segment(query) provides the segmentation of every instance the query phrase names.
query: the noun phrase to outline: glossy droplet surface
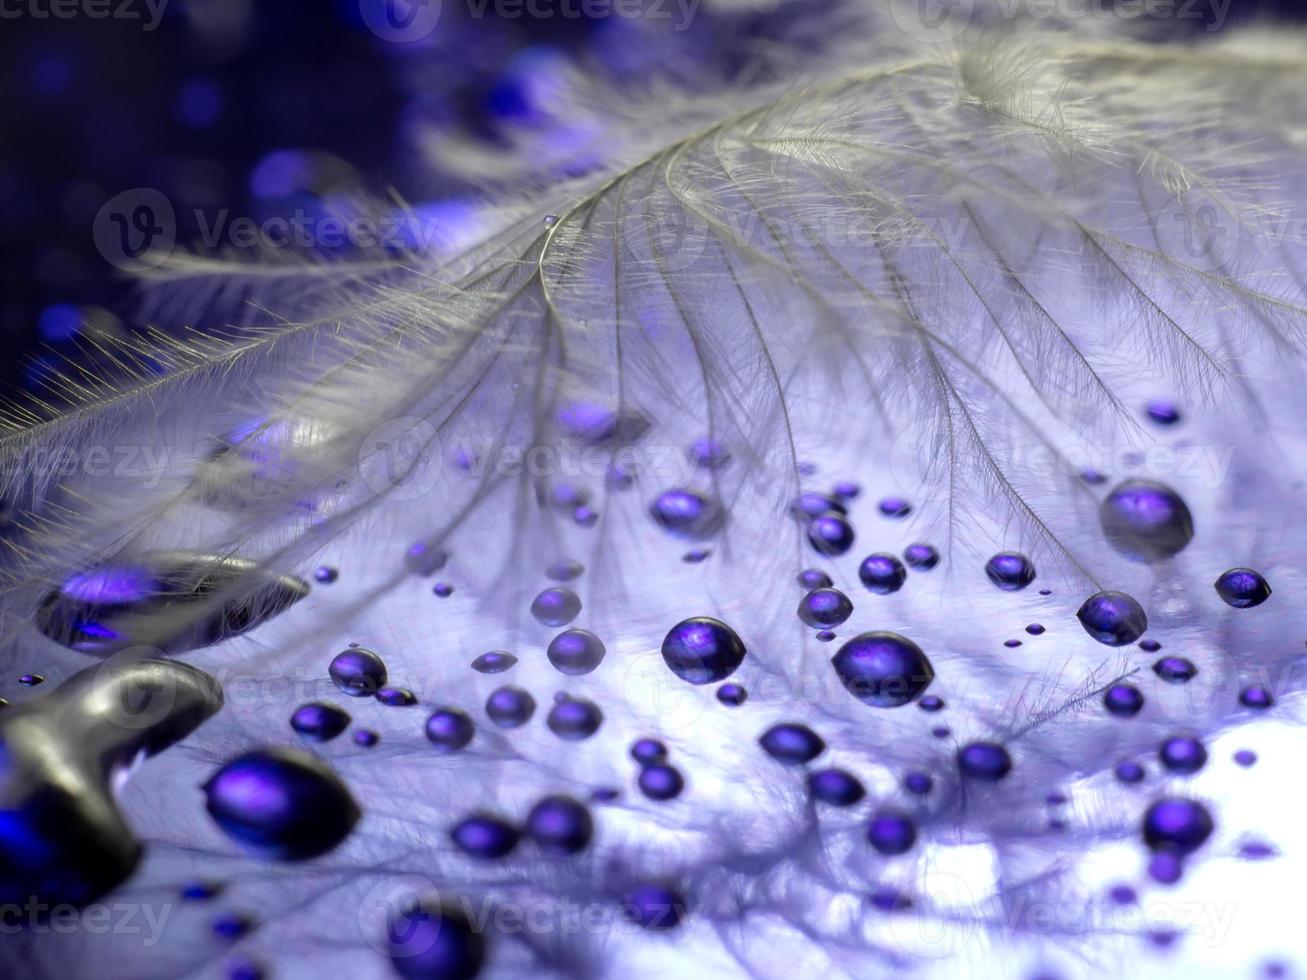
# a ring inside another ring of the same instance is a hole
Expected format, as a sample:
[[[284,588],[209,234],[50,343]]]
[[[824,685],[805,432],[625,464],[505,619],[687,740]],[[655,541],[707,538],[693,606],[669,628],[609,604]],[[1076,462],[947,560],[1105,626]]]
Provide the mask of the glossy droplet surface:
[[[1160,483],[1144,480],[1128,480],[1115,487],[1099,507],[1099,523],[1108,542],[1118,553],[1137,561],[1156,562],[1176,555],[1192,541],[1194,534],[1193,518],[1183,499],[1172,488]]]
[[[798,617],[807,625],[816,628],[827,628],[840,625],[846,621],[853,612],[853,604],[844,593],[832,588],[822,588],[811,591],[801,599],[797,611]]]
[[[685,488],[679,488],[664,492],[655,499],[650,508],[651,517],[666,532],[676,537],[692,540],[702,540],[715,535],[725,522],[725,511],[716,499],[702,492]]]
[[[1137,715],[1144,705],[1144,695],[1135,687],[1128,684],[1117,684],[1109,688],[1104,694],[1103,701],[1105,707],[1109,713],[1115,716],[1128,718]]]
[[[898,591],[906,581],[907,573],[903,564],[894,555],[886,553],[874,553],[864,558],[859,567],[858,574],[862,583],[867,590],[877,594],[890,594]]]
[[[851,806],[865,797],[865,789],[861,781],[847,771],[836,768],[828,768],[811,772],[807,779],[810,796],[815,800],[835,806]]]
[[[709,617],[693,617],[677,624],[666,634],[661,647],[662,656],[668,668],[683,681],[697,685],[719,682],[730,676],[742,664],[747,652],[742,640],[727,624]]]
[[[1118,764],[1114,769],[1114,773],[1118,781],[1127,784],[1135,784],[1141,782],[1145,777],[1145,771],[1140,765],[1132,761],[1125,761]]]
[[[450,837],[454,844],[471,856],[486,859],[497,859],[512,852],[520,839],[520,832],[507,821],[489,814],[475,814],[458,822],[450,831]]]
[[[647,798],[658,801],[664,801],[676,798],[684,790],[684,779],[679,770],[668,764],[660,762],[643,766],[637,778],[637,784],[641,791]]]
[[[1260,685],[1252,685],[1243,689],[1239,696],[1239,703],[1245,707],[1260,710],[1270,709],[1274,702],[1273,695],[1269,689]]]
[[[915,825],[911,818],[905,814],[895,811],[882,811],[873,817],[867,829],[867,840],[877,852],[886,856],[895,856],[905,853],[911,849],[916,842],[917,834]]]
[[[494,724],[501,728],[510,729],[519,727],[529,721],[535,712],[536,703],[530,693],[519,687],[506,686],[496,689],[488,698],[485,707],[486,714]]]
[[[343,733],[350,723],[351,719],[349,714],[337,706],[321,702],[312,702],[300,706],[293,713],[290,720],[291,727],[302,736],[313,741],[324,742],[332,739]]]
[[[848,692],[869,706],[890,708],[901,706],[918,698],[935,678],[933,667],[923,651],[912,641],[896,633],[882,631],[861,634],[844,644],[831,660],[837,675]]]
[[[1191,774],[1199,771],[1205,766],[1208,758],[1207,750],[1198,739],[1188,736],[1178,736],[1165,740],[1158,749],[1158,759],[1168,771],[1183,774]]]
[[[833,511],[816,516],[810,520],[807,527],[807,535],[809,542],[817,553],[830,557],[843,555],[851,549],[856,539],[856,534],[853,527],[844,515]]]
[[[821,754],[826,748],[825,742],[813,731],[805,725],[797,723],[780,723],[766,730],[759,738],[759,744],[766,753],[777,761],[787,765],[800,765],[811,761]]]
[[[1006,777],[1012,768],[1011,758],[1004,747],[996,743],[980,741],[968,744],[957,751],[957,763],[962,776],[981,782],[997,782]]]
[[[574,580],[584,573],[585,567],[582,563],[568,559],[564,559],[554,563],[547,568],[545,574],[551,579],[561,582],[566,582]]]
[[[582,607],[581,599],[571,590],[563,587],[551,587],[540,592],[532,602],[531,611],[534,618],[543,625],[554,627],[564,626],[573,621],[580,612]]]
[[[676,928],[687,915],[687,906],[683,897],[676,891],[668,887],[656,884],[642,884],[633,889],[626,895],[623,907],[624,917],[630,922],[643,928],[656,931]]]
[[[642,765],[650,764],[665,761],[667,754],[666,746],[660,741],[652,738],[641,738],[634,742],[630,749],[630,757]]]
[[[432,712],[425,724],[425,733],[431,744],[440,752],[452,752],[461,750],[470,743],[475,733],[475,723],[467,713],[455,707],[441,707]]]
[[[1159,799],[1149,807],[1144,816],[1142,830],[1144,840],[1148,847],[1154,850],[1171,850],[1183,855],[1197,850],[1210,836],[1214,828],[1212,819],[1205,806],[1194,800],[1176,797]]]
[[[1192,662],[1185,658],[1177,656],[1166,656],[1157,660],[1153,665],[1152,669],[1159,678],[1167,683],[1176,684],[1186,683],[1198,675],[1198,669]]]
[[[883,516],[894,518],[904,518],[911,514],[913,509],[911,505],[907,500],[897,497],[888,497],[881,500],[878,504],[878,509]]]
[[[473,980],[479,973],[485,958],[485,938],[456,902],[443,903],[439,896],[433,895],[403,905],[391,911],[384,938],[392,969],[405,980]]]
[[[415,694],[409,689],[400,687],[384,687],[377,692],[376,699],[382,704],[393,707],[404,707],[416,705],[418,700]]]
[[[547,649],[547,657],[556,670],[563,674],[571,676],[580,676],[590,673],[600,665],[606,656],[606,647],[596,635],[583,629],[569,629],[559,634],[552,639]]]
[[[485,674],[495,674],[505,672],[517,664],[518,660],[514,655],[505,651],[489,651],[479,656],[472,661],[471,666],[475,671]]]
[[[1134,643],[1146,630],[1149,622],[1142,607],[1134,598],[1123,592],[1105,591],[1088,597],[1078,611],[1077,617],[1085,631],[1097,641],[1109,646],[1117,647]]]
[[[348,789],[332,769],[315,757],[298,749],[274,748],[249,752],[224,765],[205,785],[207,811],[217,824],[230,837],[262,856],[283,860],[304,860],[329,852],[346,839],[361,813]]]
[[[568,796],[557,795],[546,797],[535,804],[528,815],[525,826],[525,835],[545,853],[562,856],[577,854],[586,848],[593,838],[594,822],[589,810],[584,804]]]
[[[806,569],[797,575],[796,580],[801,587],[809,591],[817,589],[831,587],[833,583],[829,575],[822,571],[815,569]]]
[[[441,548],[429,542],[419,541],[410,546],[404,557],[404,565],[411,573],[423,577],[428,577],[445,566],[448,560],[448,553]]]
[[[941,559],[937,550],[932,545],[921,543],[915,543],[910,545],[904,550],[903,559],[910,568],[919,571],[928,571],[936,567]]]
[[[603,715],[597,704],[587,699],[576,697],[564,697],[553,705],[546,719],[546,725],[557,737],[570,741],[586,740],[597,732],[603,722]]]
[[[367,649],[356,647],[343,651],[333,658],[328,668],[328,673],[338,689],[348,695],[359,697],[373,696],[387,684],[388,674],[386,666],[379,655]]]
[[[728,707],[737,707],[743,705],[748,700],[748,692],[741,684],[731,682],[722,685],[716,692],[716,698],[722,704]]]
[[[731,455],[729,451],[720,441],[706,437],[695,440],[687,450],[687,457],[693,464],[708,470],[716,470],[725,468],[731,462]]]
[[[49,639],[76,650],[106,654],[123,647],[141,644],[175,654],[209,646],[250,631],[286,610],[309,594],[309,586],[298,578],[275,575],[246,560],[176,551],[156,553],[128,563],[102,565],[72,576],[44,597],[36,613],[36,625]]]
[[[811,491],[800,493],[790,506],[790,512],[793,517],[805,523],[826,513],[833,513],[841,515],[847,515],[847,507],[838,499],[829,495]]]
[[[1264,578],[1255,570],[1247,568],[1232,568],[1221,574],[1214,584],[1215,589],[1222,600],[1231,607],[1243,609],[1261,605],[1271,596],[1272,590]]]
[[[1015,552],[1002,552],[993,556],[985,565],[985,572],[990,581],[1002,591],[1019,591],[1031,584],[1036,579],[1036,571],[1033,564],[1025,555]]]

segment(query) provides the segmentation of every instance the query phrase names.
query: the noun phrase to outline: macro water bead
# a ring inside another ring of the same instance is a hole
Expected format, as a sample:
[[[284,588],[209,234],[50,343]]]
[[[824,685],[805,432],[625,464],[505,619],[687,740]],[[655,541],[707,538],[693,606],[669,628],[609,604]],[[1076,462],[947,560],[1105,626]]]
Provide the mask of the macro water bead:
[[[794,723],[781,723],[770,728],[760,736],[759,743],[765,752],[774,759],[786,765],[800,765],[812,761],[825,750],[826,744],[818,735],[805,725]]]
[[[623,903],[623,913],[626,920],[645,929],[659,931],[677,928],[688,912],[685,899],[676,891],[666,886],[655,884],[643,884],[629,891]]]
[[[348,695],[356,697],[375,696],[388,682],[388,673],[385,664],[375,652],[354,646],[340,653],[330,662],[328,673],[338,689]]]
[[[928,571],[936,567],[940,560],[940,555],[936,548],[928,544],[920,543],[914,543],[905,548],[903,555],[903,559],[909,567],[917,571]]]
[[[283,747],[250,752],[227,763],[204,785],[208,813],[227,835],[261,856],[282,860],[302,860],[322,855],[339,845],[348,835],[361,815],[358,807],[340,778],[322,761],[302,751]]]
[[[806,590],[810,591],[818,589],[831,587],[833,582],[829,575],[818,569],[806,569],[796,576],[797,583]]]
[[[1144,695],[1135,687],[1128,684],[1115,684],[1105,692],[1103,699],[1104,705],[1109,713],[1115,716],[1128,718],[1137,715],[1144,705]]]
[[[935,674],[931,663],[923,651],[911,640],[893,632],[869,632],[857,636],[845,643],[830,661],[837,675],[849,693],[866,704],[877,707],[898,707],[917,699],[933,681]]]
[[[425,733],[430,743],[441,753],[455,752],[465,748],[471,741],[475,734],[475,724],[470,716],[460,709],[452,707],[441,707],[432,712],[425,724]]]
[[[677,677],[691,684],[700,685],[722,681],[735,672],[743,662],[747,652],[744,643],[731,627],[721,621],[708,617],[695,617],[680,622],[669,631],[662,642],[661,652],[666,665]]]
[[[868,841],[877,852],[885,856],[894,856],[904,854],[913,847],[918,836],[915,825],[911,818],[905,814],[895,811],[883,811],[874,816],[867,829]]]
[[[898,591],[906,581],[907,573],[905,567],[896,556],[886,553],[874,553],[866,557],[860,564],[858,572],[860,580],[867,590],[877,594],[890,594]]]
[[[1105,591],[1091,596],[1083,603],[1077,613],[1077,617],[1085,631],[1098,642],[1110,646],[1117,647],[1134,643],[1147,629],[1148,621],[1144,610],[1134,598],[1123,592]]]
[[[571,676],[580,676],[590,673],[600,665],[606,656],[606,647],[596,635],[586,630],[573,628],[564,631],[553,638],[549,644],[546,653],[550,662],[558,672]]]
[[[798,618],[812,628],[827,628],[840,625],[846,621],[853,612],[853,605],[845,594],[833,588],[822,588],[811,591],[801,599],[797,611]]]
[[[349,714],[337,706],[321,702],[310,702],[298,707],[292,715],[290,722],[292,728],[300,735],[310,740],[322,742],[328,741],[340,735],[350,724],[351,719]]]
[[[527,817],[524,828],[525,835],[547,854],[562,856],[577,854],[590,844],[594,831],[594,822],[589,810],[584,804],[568,796],[556,795],[543,798],[533,806]]]
[[[1272,590],[1261,574],[1250,568],[1232,568],[1221,574],[1214,584],[1215,589],[1222,600],[1231,607],[1243,609],[1261,605],[1271,596]]]
[[[848,519],[842,514],[834,512],[828,512],[812,518],[807,525],[807,536],[811,545],[819,554],[830,557],[840,556],[848,552],[855,542],[856,534]]]
[[[445,903],[435,894],[391,909],[383,938],[393,971],[405,980],[473,980],[480,972],[486,953],[483,929],[474,926],[458,902]]]
[[[1210,813],[1202,803],[1186,798],[1171,797],[1158,800],[1149,807],[1144,816],[1142,830],[1144,841],[1149,848],[1155,850],[1171,850],[1185,856],[1198,849],[1211,836],[1214,826]]]
[[[664,801],[676,798],[684,789],[684,778],[678,769],[666,763],[656,762],[642,767],[637,779],[637,784],[642,792],[647,798],[657,801]]]
[[[1172,488],[1157,482],[1145,480],[1128,480],[1115,487],[1100,505],[1099,520],[1104,536],[1117,552],[1136,561],[1156,562],[1176,555],[1192,541],[1194,534],[1193,518],[1185,502]]]
[[[1036,579],[1036,571],[1032,562],[1025,556],[1016,552],[1002,552],[993,556],[985,565],[985,572],[990,581],[1002,591],[1019,591],[1031,584]]]
[[[724,524],[726,515],[722,505],[714,498],[693,489],[679,488],[666,491],[658,496],[651,505],[650,512],[655,522],[668,533],[676,537],[692,540],[701,540],[713,536]]]
[[[1178,736],[1164,740],[1158,751],[1158,759],[1170,773],[1191,774],[1199,771],[1206,765],[1208,754],[1202,743],[1197,739],[1190,736]]]
[[[563,626],[573,621],[580,612],[582,607],[581,599],[571,590],[563,587],[551,587],[540,592],[532,602],[531,611],[534,618],[543,625],[553,627]]]
[[[472,661],[471,666],[473,670],[485,674],[497,674],[511,669],[518,662],[516,656],[504,651],[490,651],[480,655]]]
[[[836,497],[812,491],[808,491],[800,494],[790,505],[790,513],[797,519],[805,523],[826,513],[834,513],[840,515],[847,515],[847,506]]]
[[[450,837],[454,844],[471,856],[486,859],[495,859],[505,856],[514,850],[520,838],[520,831],[505,820],[489,814],[475,814],[458,822],[450,831]]]
[[[1168,655],[1158,659],[1153,665],[1152,669],[1158,678],[1167,683],[1174,684],[1182,684],[1188,682],[1198,675],[1198,668],[1187,658],[1172,655]]]
[[[528,722],[534,714],[536,702],[530,693],[521,688],[512,686],[504,686],[493,691],[489,696],[485,705],[486,714],[497,727],[508,729],[516,728]]]
[[[983,742],[973,742],[959,749],[956,757],[959,770],[963,776],[981,782],[998,782],[1007,776],[1012,767],[1011,759],[1006,749],[997,743]]]
[[[570,741],[584,740],[595,734],[603,723],[603,715],[597,704],[585,698],[565,696],[555,702],[546,718],[546,725],[557,737]]]
[[[808,776],[808,786],[811,797],[815,800],[836,806],[852,806],[865,797],[865,789],[862,783],[853,775],[841,769],[835,768],[828,768],[811,772]]]

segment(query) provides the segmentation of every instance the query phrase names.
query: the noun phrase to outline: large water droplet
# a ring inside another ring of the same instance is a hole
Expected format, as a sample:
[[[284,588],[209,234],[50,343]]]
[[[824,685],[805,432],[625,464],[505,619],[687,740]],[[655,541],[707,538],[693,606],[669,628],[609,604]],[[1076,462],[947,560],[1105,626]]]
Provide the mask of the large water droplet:
[[[667,667],[682,680],[697,685],[718,682],[730,676],[742,664],[747,652],[742,640],[727,624],[709,617],[696,617],[680,622],[669,631],[662,643],[661,652]]]
[[[651,505],[650,512],[655,522],[668,533],[676,537],[692,540],[701,540],[713,536],[724,525],[726,514],[719,501],[705,493],[685,488],[678,488],[661,493]]]
[[[373,696],[387,684],[388,674],[385,664],[377,654],[367,649],[355,647],[341,652],[330,663],[328,671],[337,688],[346,694],[357,697]]]
[[[1076,616],[1087,633],[1097,641],[1109,646],[1117,647],[1134,643],[1146,631],[1148,624],[1147,616],[1138,602],[1126,593],[1111,591],[1104,591],[1088,597],[1078,611]]]
[[[252,630],[308,595],[308,584],[292,576],[280,576],[261,570],[253,561],[185,552],[160,552],[135,561],[103,565],[68,577],[60,587],[46,595],[36,613],[37,626],[46,636],[68,647],[86,652],[105,653],[128,646],[144,645],[175,654],[207,646]]]
[[[1157,482],[1142,480],[1127,480],[1112,490],[1099,508],[1099,518],[1104,535],[1115,550],[1134,560],[1152,562],[1171,557],[1185,548],[1193,538],[1194,528],[1192,516],[1185,502],[1172,488]]]
[[[335,848],[347,837],[360,816],[357,804],[339,777],[324,762],[305,752],[286,748],[273,748],[247,753],[224,765],[205,785],[208,813],[229,836],[261,856],[284,860],[301,860],[319,856]]]
[[[878,707],[896,707],[909,703],[921,695],[935,678],[933,667],[923,651],[912,641],[895,633],[882,631],[861,634],[844,644],[831,660],[836,673],[848,691],[866,704]]]
[[[540,592],[532,602],[531,611],[534,618],[543,625],[554,627],[564,626],[574,620],[583,607],[580,599],[572,590],[561,587],[551,587]]]
[[[553,638],[547,649],[547,656],[551,664],[561,673],[571,676],[580,676],[590,673],[600,665],[606,656],[606,647],[596,635],[583,629],[568,629]]]

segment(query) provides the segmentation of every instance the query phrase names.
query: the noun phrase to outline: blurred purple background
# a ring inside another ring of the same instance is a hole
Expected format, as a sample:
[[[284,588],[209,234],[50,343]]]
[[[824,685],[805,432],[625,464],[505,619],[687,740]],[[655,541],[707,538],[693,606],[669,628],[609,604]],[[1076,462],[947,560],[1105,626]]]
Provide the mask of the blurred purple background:
[[[792,0],[721,11],[705,0],[690,19],[654,25],[620,18],[499,17],[514,6],[474,0],[443,0],[438,22],[424,21],[431,7],[390,10],[414,16],[397,41],[387,39],[387,0],[4,0],[0,7],[0,66],[6,95],[0,107],[0,392],[20,401],[41,390],[41,378],[65,360],[90,358],[88,341],[145,326],[130,275],[106,259],[106,239],[141,240],[154,216],[135,207],[143,187],[160,193],[174,213],[168,230],[180,247],[196,244],[216,220],[328,213],[352,192],[393,193],[415,205],[446,209],[473,189],[439,175],[421,161],[418,134],[458,134],[494,147],[512,127],[558,125],[547,112],[551,77],[572,63],[633,83],[655,70],[743,61],[752,41],[794,32],[798,23],[839,0]],[[1228,23],[1267,9],[1292,15],[1294,4],[1235,2]],[[159,321],[156,325],[172,331],[186,325]],[[121,194],[126,208],[105,207]],[[60,2],[69,17],[52,16]]]

